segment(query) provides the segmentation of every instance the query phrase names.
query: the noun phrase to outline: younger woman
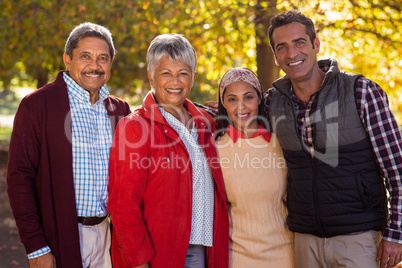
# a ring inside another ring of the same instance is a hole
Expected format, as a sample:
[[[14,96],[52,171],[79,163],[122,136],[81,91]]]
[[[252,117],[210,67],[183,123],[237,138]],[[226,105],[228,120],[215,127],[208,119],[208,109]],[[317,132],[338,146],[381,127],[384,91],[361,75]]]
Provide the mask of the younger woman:
[[[218,126],[217,146],[228,202],[230,228],[229,255],[229,267],[273,267],[290,268],[294,267],[293,235],[286,226],[287,211],[284,202],[286,191],[286,182],[287,170],[281,149],[275,135],[267,130],[268,124],[262,99],[262,86],[254,73],[247,68],[232,68],[222,78],[219,89],[219,102],[217,122]]]

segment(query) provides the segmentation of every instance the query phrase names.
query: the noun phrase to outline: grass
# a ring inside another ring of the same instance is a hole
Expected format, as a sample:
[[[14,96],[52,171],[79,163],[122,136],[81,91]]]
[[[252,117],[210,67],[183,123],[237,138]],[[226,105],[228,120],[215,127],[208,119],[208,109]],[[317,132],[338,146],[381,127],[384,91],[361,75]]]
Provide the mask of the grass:
[[[21,100],[17,97],[15,92],[11,91],[12,92],[0,92],[0,115],[5,115],[10,116],[15,115],[16,112],[19,104]],[[4,147],[7,147],[7,145],[10,141],[11,136],[12,128],[3,126],[0,126],[0,149]]]
[[[15,93],[13,92],[0,92],[0,114],[3,115],[13,115],[16,113],[20,100],[21,99],[17,98]]]
[[[9,148],[10,140],[11,136],[12,128],[6,127],[0,127],[0,153],[4,152],[8,152]]]
[[[0,141],[9,142],[10,140],[11,135],[12,131],[12,128],[6,127],[0,127]]]

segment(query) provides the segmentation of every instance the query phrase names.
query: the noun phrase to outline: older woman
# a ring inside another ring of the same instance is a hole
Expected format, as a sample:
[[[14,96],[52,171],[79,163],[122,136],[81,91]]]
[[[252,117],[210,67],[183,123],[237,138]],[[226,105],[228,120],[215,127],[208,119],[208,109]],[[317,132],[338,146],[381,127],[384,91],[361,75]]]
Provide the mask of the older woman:
[[[147,55],[148,75],[152,90],[145,98],[142,106],[120,122],[117,128],[110,158],[110,182],[108,211],[110,212],[113,225],[112,250],[113,267],[228,267],[228,214],[222,176],[214,143],[214,120],[205,112],[197,108],[187,98],[193,85],[197,63],[195,51],[186,38],[177,34],[165,34],[157,37],[151,42]]]

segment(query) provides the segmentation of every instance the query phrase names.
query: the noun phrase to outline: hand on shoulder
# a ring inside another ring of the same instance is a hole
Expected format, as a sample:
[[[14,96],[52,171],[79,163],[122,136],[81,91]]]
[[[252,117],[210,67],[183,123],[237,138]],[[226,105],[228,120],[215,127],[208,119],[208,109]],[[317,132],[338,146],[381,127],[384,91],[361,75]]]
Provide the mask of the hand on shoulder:
[[[216,101],[206,101],[204,104],[204,106],[206,106],[214,108],[218,108],[218,102]]]

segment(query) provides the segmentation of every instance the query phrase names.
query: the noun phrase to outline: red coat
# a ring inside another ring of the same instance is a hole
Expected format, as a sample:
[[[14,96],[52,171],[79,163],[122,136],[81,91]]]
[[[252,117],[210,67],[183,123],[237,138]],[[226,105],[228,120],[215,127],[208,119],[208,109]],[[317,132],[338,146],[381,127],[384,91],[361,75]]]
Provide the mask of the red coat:
[[[110,175],[108,210],[111,214],[113,226],[112,237],[112,259],[114,268],[127,267],[134,267],[149,262],[150,267],[184,267],[190,236],[192,212],[192,174],[190,158],[183,142],[175,130],[166,122],[155,101],[153,94],[149,93],[146,97],[142,106],[127,117],[119,122],[111,152],[109,171]],[[215,124],[211,116],[194,106],[190,101],[186,100],[184,105],[193,117],[198,132],[199,142],[205,152],[214,180],[214,202],[213,247],[207,247],[207,267],[228,268],[228,254],[229,232],[228,213],[222,175],[217,157],[214,140]]]
[[[71,127],[70,109],[67,88],[63,78],[63,72],[59,72],[55,81],[32,93],[22,100],[16,115],[10,144],[7,177],[8,194],[11,206],[21,238],[27,253],[33,252],[47,245],[51,248],[52,252],[55,256],[58,268],[82,267],[78,229],[78,224],[73,176],[72,160]],[[115,97],[109,97],[104,102],[110,119],[113,132],[119,119],[131,112],[127,103]]]

